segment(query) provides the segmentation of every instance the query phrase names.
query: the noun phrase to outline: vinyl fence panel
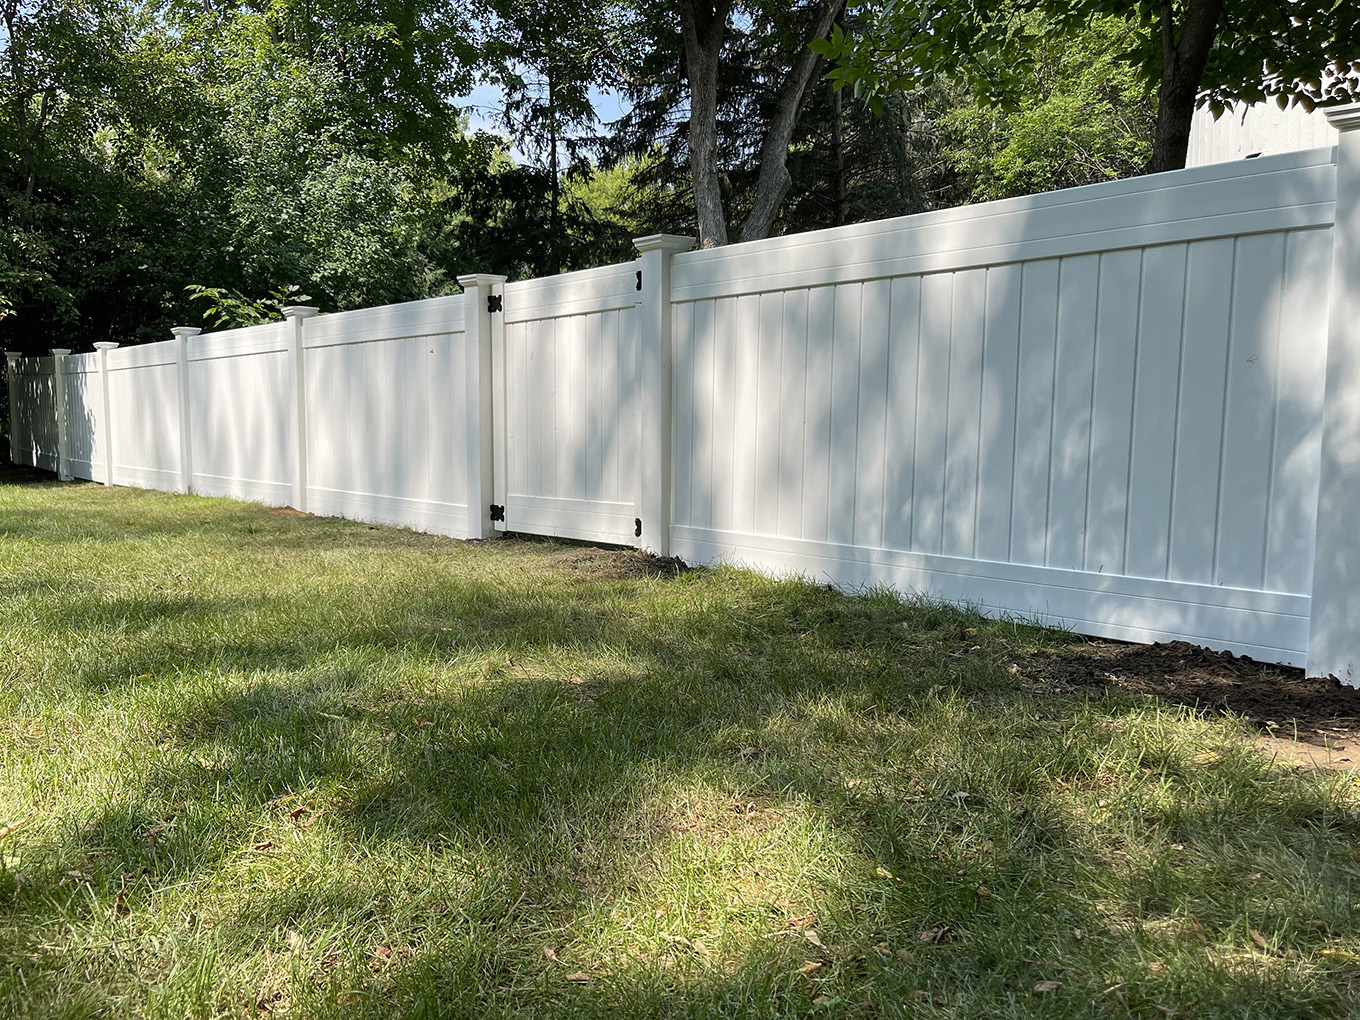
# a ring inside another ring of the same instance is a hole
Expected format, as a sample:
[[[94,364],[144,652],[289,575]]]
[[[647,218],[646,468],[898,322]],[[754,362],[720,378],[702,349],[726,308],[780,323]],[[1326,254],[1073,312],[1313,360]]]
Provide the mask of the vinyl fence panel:
[[[409,526],[462,537],[468,530],[467,449],[464,442],[466,394],[463,386],[466,336],[461,295],[306,319],[303,325],[308,509],[314,513]]]
[[[284,322],[208,334],[189,341],[188,357],[192,488],[198,493],[252,500],[281,507],[292,502],[292,477],[296,443],[292,411],[295,401],[290,355],[290,323]]]
[[[170,491],[180,488],[181,470],[180,404],[178,394],[178,344],[173,340],[108,351],[108,379],[115,480],[120,484]]]
[[[70,448],[67,455],[68,467],[73,477],[101,482],[106,482],[107,452],[104,445],[108,440],[107,427],[103,420],[103,407],[99,358],[98,352],[67,356],[64,379]]]
[[[11,435],[12,453],[15,463],[55,472],[58,466],[58,444],[57,399],[53,358],[18,358],[10,360],[9,369],[13,382],[11,416]]]
[[[674,551],[688,559],[803,572],[844,585],[881,584],[975,603],[988,612],[1039,616],[1095,634],[1140,640],[1181,638],[1286,662],[1305,661],[1322,406],[1335,169],[1325,150],[1195,171],[676,256],[673,271],[676,434]]]

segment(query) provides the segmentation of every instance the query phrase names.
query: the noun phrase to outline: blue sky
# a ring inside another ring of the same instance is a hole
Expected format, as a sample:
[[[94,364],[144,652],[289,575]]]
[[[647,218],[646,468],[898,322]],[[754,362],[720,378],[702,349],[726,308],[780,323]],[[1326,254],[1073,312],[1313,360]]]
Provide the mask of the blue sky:
[[[497,134],[505,134],[505,129],[501,114],[504,100],[503,89],[491,83],[483,83],[474,88],[470,93],[454,100],[468,115],[472,130],[482,129]],[[600,122],[607,122],[618,118],[627,108],[627,101],[621,93],[592,89],[591,96]],[[515,152],[516,159],[520,158],[522,154]]]

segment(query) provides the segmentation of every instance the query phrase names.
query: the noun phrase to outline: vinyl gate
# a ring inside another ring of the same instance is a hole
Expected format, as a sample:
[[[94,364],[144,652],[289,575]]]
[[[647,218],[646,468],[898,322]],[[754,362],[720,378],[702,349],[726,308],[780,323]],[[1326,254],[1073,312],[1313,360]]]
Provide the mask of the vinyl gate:
[[[504,289],[504,328],[491,339],[495,442],[493,521],[497,530],[541,534],[621,544],[636,544],[640,530],[638,507],[640,280],[638,264],[625,264],[507,285]]]

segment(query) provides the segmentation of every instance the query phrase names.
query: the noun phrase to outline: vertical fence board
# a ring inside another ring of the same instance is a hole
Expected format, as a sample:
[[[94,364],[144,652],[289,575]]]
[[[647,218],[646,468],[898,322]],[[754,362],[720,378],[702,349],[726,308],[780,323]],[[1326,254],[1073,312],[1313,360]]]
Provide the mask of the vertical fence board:
[[[1010,265],[987,269],[986,285],[979,456],[976,556],[985,560],[1004,562],[1010,555],[1011,501],[1015,447],[1016,398],[1018,383],[1020,297],[1020,266]]]

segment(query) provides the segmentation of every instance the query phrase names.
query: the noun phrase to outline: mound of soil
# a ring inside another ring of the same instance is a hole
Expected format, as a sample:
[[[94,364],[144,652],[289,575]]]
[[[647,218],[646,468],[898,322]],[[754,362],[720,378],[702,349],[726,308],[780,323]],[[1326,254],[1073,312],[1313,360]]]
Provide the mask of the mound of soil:
[[[1360,688],[1347,687],[1335,679],[1305,679],[1302,670],[1261,663],[1225,652],[1215,652],[1183,642],[1143,645],[1091,640],[1019,663],[1025,675],[1074,687],[1109,687],[1154,696],[1168,703],[1210,711],[1226,711],[1239,715],[1265,732],[1294,736],[1301,742],[1332,747],[1340,737],[1360,743]]]

